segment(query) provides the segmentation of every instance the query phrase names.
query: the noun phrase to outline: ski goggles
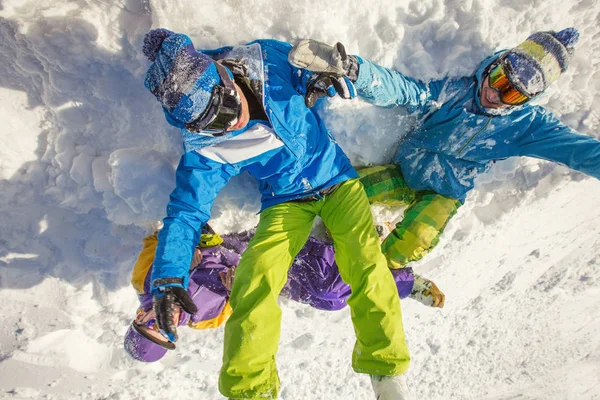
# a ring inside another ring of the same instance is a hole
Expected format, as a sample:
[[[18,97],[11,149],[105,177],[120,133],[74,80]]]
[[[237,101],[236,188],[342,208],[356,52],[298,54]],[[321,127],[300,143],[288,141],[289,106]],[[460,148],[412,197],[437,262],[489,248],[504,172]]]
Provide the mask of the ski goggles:
[[[505,60],[505,58],[502,58],[495,63],[491,65],[488,75],[489,79],[489,86],[498,93],[501,101],[505,104],[513,106],[521,105],[530,100],[532,96],[526,94],[512,83],[509,78],[510,70],[510,65]]]
[[[186,129],[191,132],[198,133],[208,133],[214,136],[223,136],[229,127],[233,126],[238,120],[241,113],[241,100],[236,90],[230,77],[224,67],[215,61],[215,64],[222,83],[214,86],[209,104],[204,112],[196,119],[185,124]]]
[[[132,324],[133,329],[141,336],[162,347],[169,350],[172,350],[176,348],[175,344],[166,340],[160,332],[156,318],[151,316],[149,312],[144,311],[144,309],[140,308],[135,319]],[[148,328],[143,330],[142,327]]]

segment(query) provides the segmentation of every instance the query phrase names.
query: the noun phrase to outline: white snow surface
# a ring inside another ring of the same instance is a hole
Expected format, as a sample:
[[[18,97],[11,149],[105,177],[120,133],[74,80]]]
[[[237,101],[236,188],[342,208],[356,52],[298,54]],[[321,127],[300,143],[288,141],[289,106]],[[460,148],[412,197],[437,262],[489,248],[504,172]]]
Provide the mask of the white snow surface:
[[[144,235],[162,218],[174,180],[174,170],[182,150],[180,134],[166,123],[158,103],[143,86],[143,75],[149,64],[140,51],[145,31],[159,26],[189,34],[198,48],[213,48],[267,37],[290,41],[309,37],[331,43],[342,41],[348,50],[422,80],[471,74],[483,58],[497,50],[517,45],[532,32],[576,26],[582,35],[570,68],[539,101],[577,131],[597,137],[600,124],[600,3],[596,0],[425,0],[319,1],[273,0],[1,0],[0,7],[0,113],[3,122],[0,134],[0,299],[0,399],[221,399],[217,386],[222,350],[223,330],[195,331],[183,328],[179,348],[152,366],[135,362],[122,351],[122,338],[138,304],[128,279]],[[436,251],[414,265],[417,272],[434,280],[447,294],[446,308],[433,310],[410,300],[402,302],[405,328],[413,360],[407,377],[417,400],[600,399],[600,182],[555,164],[533,159],[511,159],[495,164],[451,221]],[[369,378],[352,372],[350,360],[354,337],[348,310],[326,313],[282,299],[283,320],[278,363],[282,384],[281,399],[373,399]],[[400,136],[409,130],[413,120],[402,110],[378,109],[362,102],[333,100],[322,112],[328,126],[356,164],[389,162]],[[213,211],[213,227],[223,233],[248,229],[256,225],[259,200],[255,182],[247,175],[235,178],[219,196]],[[400,210],[373,208],[377,221],[390,220],[402,214]]]

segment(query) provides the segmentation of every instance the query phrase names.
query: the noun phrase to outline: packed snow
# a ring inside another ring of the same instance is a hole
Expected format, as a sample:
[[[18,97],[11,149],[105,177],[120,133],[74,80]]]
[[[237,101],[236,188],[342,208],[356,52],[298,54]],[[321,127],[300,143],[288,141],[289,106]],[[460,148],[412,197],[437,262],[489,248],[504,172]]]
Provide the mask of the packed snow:
[[[268,37],[291,42],[309,37],[333,44],[340,40],[348,51],[423,80],[471,74],[482,59],[500,49],[515,46],[535,31],[577,27],[582,35],[569,70],[538,101],[580,133],[600,137],[600,3],[595,0],[381,0],[365,1],[223,0],[1,0],[0,9],[0,113],[3,122],[0,137],[0,301],[3,310],[0,328],[0,399],[222,399],[217,389],[224,330],[200,331],[182,328],[179,348],[151,366],[133,361],[122,349],[123,336],[137,308],[136,296],[128,281],[143,238],[164,215],[182,145],[179,132],[167,124],[154,97],[143,87],[143,75],[149,63],[140,52],[143,34],[152,28],[163,27],[190,35],[198,48],[214,48]],[[417,272],[435,281],[446,294],[446,308],[433,310],[411,300],[402,301],[405,328],[413,359],[407,378],[418,400],[600,399],[600,182],[556,164],[530,159],[510,159],[498,163],[480,181],[449,226],[436,250],[414,266]],[[354,336],[348,310],[323,312],[282,299],[283,319],[278,365],[282,384],[281,399],[373,399],[368,377],[354,373],[349,365]],[[389,163],[397,143],[415,122],[403,109],[380,109],[359,101],[332,100],[320,110],[330,130],[356,165]],[[258,221],[259,198],[255,183],[248,175],[235,178],[220,195],[213,210],[213,228],[224,233],[252,228]],[[401,217],[401,209],[372,208],[377,222]]]

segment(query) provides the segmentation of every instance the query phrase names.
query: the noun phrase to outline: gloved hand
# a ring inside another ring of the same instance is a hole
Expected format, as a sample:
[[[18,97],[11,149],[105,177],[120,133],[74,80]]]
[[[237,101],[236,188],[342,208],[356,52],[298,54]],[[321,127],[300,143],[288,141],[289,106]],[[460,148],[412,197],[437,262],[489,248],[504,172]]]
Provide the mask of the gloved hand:
[[[325,96],[332,97],[337,94],[344,99],[351,99],[356,97],[356,90],[352,82],[346,76],[339,76],[329,73],[323,73],[318,75],[308,83],[308,84],[305,96],[305,103],[308,108],[313,107],[317,100]]]
[[[339,42],[333,47],[321,42],[309,39],[299,41],[293,48],[288,55],[289,62],[296,67],[319,73],[308,83],[305,98],[305,103],[309,108],[313,106],[319,98],[326,96],[332,97],[337,94],[344,99],[351,99],[357,96],[353,83],[358,78],[358,60],[353,56],[348,56],[343,45]]]
[[[418,301],[425,305],[433,307],[442,308],[444,307],[445,299],[444,293],[431,281],[416,274],[414,274],[414,281],[413,288],[409,297]]]
[[[166,285],[182,284],[182,279],[178,278],[165,278],[155,280],[153,283],[156,289],[153,299],[153,307],[160,332],[170,341],[174,343],[178,338],[176,330],[179,312],[179,307],[189,314],[195,314],[198,310],[187,290],[180,286],[168,286]]]
[[[352,81],[356,81],[358,74],[358,62],[355,56],[347,56],[344,46],[339,42],[333,47],[321,42],[310,39],[305,39],[298,42],[290,51],[288,55],[288,59],[291,64],[299,68],[321,73],[330,73],[339,76],[346,76]]]

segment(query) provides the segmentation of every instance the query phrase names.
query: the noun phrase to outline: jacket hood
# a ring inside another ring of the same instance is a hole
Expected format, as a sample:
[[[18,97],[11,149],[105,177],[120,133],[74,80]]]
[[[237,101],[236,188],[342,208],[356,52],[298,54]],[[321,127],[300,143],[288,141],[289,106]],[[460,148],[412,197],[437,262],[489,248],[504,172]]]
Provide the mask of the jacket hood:
[[[504,51],[500,51],[491,56],[484,59],[476,71],[475,76],[476,87],[475,90],[475,101],[476,107],[478,112],[485,114],[491,115],[494,113],[490,113],[488,108],[483,107],[481,103],[481,89],[483,82],[485,79],[484,73],[489,66],[497,60]]]

